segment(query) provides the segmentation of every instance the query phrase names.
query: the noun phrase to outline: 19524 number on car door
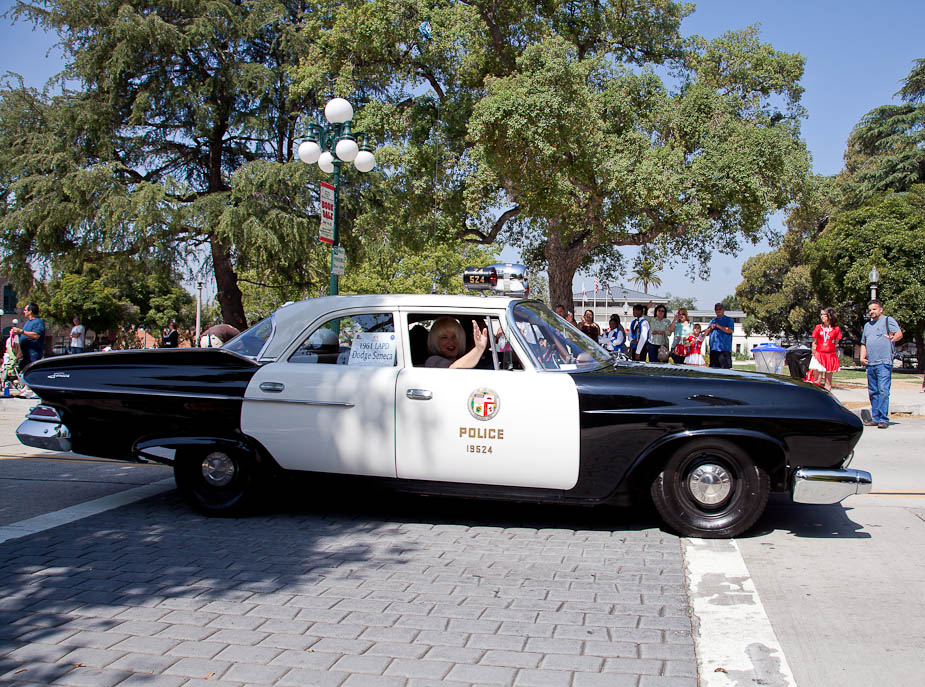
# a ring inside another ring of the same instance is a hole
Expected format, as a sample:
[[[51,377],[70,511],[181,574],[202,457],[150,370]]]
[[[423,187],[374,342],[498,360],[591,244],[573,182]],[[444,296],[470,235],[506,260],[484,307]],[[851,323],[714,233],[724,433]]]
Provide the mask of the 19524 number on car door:
[[[396,399],[396,465],[399,478],[568,490],[576,484],[579,470],[579,419],[578,396],[574,382],[568,375],[537,373],[526,370],[443,369],[408,367],[399,372]]]

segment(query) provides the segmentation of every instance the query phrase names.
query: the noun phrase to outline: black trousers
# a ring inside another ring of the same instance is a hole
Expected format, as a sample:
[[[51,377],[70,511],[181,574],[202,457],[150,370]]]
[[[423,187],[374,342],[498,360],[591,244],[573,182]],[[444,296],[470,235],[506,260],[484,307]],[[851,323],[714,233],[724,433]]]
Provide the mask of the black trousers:
[[[732,369],[732,355],[730,351],[715,351],[711,350],[709,353],[709,367],[713,368],[728,369]]]

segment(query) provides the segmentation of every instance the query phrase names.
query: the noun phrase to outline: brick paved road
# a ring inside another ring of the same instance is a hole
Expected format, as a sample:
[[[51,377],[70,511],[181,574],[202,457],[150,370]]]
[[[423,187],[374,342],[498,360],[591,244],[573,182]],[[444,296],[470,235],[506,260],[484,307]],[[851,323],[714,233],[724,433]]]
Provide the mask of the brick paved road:
[[[364,500],[360,515],[349,512],[344,495],[337,501],[240,520],[209,519],[193,514],[171,493],[0,545],[0,682],[94,686],[338,685],[385,686],[463,685],[696,687],[696,666],[679,540],[655,528],[654,516],[637,525],[625,511],[529,507],[391,496],[381,501]]]

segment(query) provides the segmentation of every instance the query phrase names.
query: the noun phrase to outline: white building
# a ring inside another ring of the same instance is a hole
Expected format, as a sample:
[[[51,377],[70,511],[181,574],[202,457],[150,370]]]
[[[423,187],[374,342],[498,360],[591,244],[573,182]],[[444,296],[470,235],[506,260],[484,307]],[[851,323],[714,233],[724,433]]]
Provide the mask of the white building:
[[[648,315],[653,314],[654,307],[659,304],[667,305],[668,299],[662,296],[637,291],[620,287],[611,287],[610,289],[573,294],[576,321],[580,320],[584,311],[590,308],[594,313],[594,320],[602,329],[606,329],[611,315],[616,313],[620,318],[622,323],[626,328],[633,317],[632,307],[637,304],[647,305],[650,301],[654,305],[649,310]]]

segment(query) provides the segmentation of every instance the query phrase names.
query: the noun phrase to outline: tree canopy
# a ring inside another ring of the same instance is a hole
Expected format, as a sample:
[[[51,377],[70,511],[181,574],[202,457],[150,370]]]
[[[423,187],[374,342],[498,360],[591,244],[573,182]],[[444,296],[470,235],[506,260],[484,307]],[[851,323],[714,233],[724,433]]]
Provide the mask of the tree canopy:
[[[209,257],[225,321],[242,328],[246,317],[237,273],[243,270],[257,282],[310,290],[326,280],[324,250],[317,244],[316,171],[292,161],[291,145],[300,136],[303,113],[311,117],[335,93],[354,101],[357,125],[382,143],[379,175],[349,175],[350,193],[342,193],[342,236],[353,265],[366,265],[378,242],[375,226],[412,252],[458,241],[519,246],[530,266],[548,269],[550,298],[570,304],[576,269],[621,268],[619,246],[646,246],[669,262],[688,261],[702,274],[714,251],[731,253],[762,236],[767,213],[789,205],[805,177],[809,162],[799,135],[802,57],[773,50],[752,27],[709,40],[682,37],[679,26],[694,6],[670,0],[502,2],[491,0],[428,2],[421,0],[240,0],[235,2],[143,0],[49,0],[33,4],[19,0],[12,14],[59,33],[68,65],[62,83],[78,85],[55,96],[10,84],[1,94],[0,173],[5,202],[0,212],[0,248],[7,266],[22,276],[36,259],[52,264],[63,254],[94,251],[130,256],[154,250],[176,265]]]
[[[312,91],[294,98],[288,71],[304,49],[307,3],[299,1],[263,0],[236,2],[129,0],[103,0],[89,4],[78,0],[50,0],[41,3],[15,2],[11,14],[59,34],[67,65],[59,83],[65,90],[54,96],[9,82],[1,94],[0,164],[5,202],[0,219],[0,243],[5,261],[23,285],[30,261],[52,265],[60,256],[96,252],[130,257],[156,248],[172,265],[209,259],[225,321],[241,328],[246,325],[235,270],[246,258],[235,242],[245,237],[263,248],[260,258],[270,254],[278,274],[304,278],[301,266],[314,246],[290,245],[292,237],[309,235],[314,214],[305,171],[287,167],[290,184],[277,188],[278,175],[257,176],[264,186],[247,188],[251,194],[273,196],[268,205],[287,203],[287,222],[262,223],[256,232],[233,222],[232,178],[242,167],[268,160],[282,164],[290,159],[298,112],[318,107],[319,99]]]
[[[864,116],[849,139],[845,169],[837,176],[812,178],[799,203],[787,218],[788,229],[778,250],[752,257],[745,264],[736,294],[749,316],[748,325],[767,334],[806,335],[817,321],[820,307],[835,307],[847,336],[859,339],[865,316],[864,306],[869,298],[869,272],[875,265],[882,275],[878,293],[887,313],[898,320],[907,338],[916,340],[920,370],[925,366],[922,305],[925,301],[925,275],[921,256],[925,254],[923,152],[925,60],[917,60],[898,94],[906,103],[880,106]]]
[[[880,106],[864,115],[850,136],[846,156],[845,180],[849,193],[849,205],[855,207],[877,195],[890,191],[907,191],[915,184],[925,183],[925,59],[918,59],[903,81],[903,86],[895,95],[900,97],[902,104],[888,104]]]
[[[321,89],[335,73],[335,90],[369,93],[363,121],[392,145],[382,154],[393,171],[391,188],[404,196],[403,218],[426,217],[439,202],[442,234],[486,244],[499,241],[519,247],[529,265],[548,269],[551,300],[571,304],[573,274],[603,260],[610,267],[621,266],[613,247],[649,245],[674,261],[687,260],[701,267],[714,251],[733,252],[761,235],[767,213],[790,204],[809,167],[799,135],[802,57],[779,52],[760,41],[756,29],[731,32],[714,41],[682,38],[679,23],[694,7],[671,1],[500,3],[492,1],[429,3],[418,0],[373,0],[337,5],[333,30],[312,46],[297,71],[299,87]],[[654,69],[671,70],[672,79],[661,78]]]
[[[883,302],[885,312],[897,320],[907,339],[914,338],[921,347],[925,326],[925,259],[925,185],[913,185],[909,191],[884,195],[860,208],[839,213],[806,248],[806,262],[821,302],[836,307],[844,321],[858,333],[863,324],[863,307],[870,295],[869,273],[875,265],[881,274],[877,297]]]

